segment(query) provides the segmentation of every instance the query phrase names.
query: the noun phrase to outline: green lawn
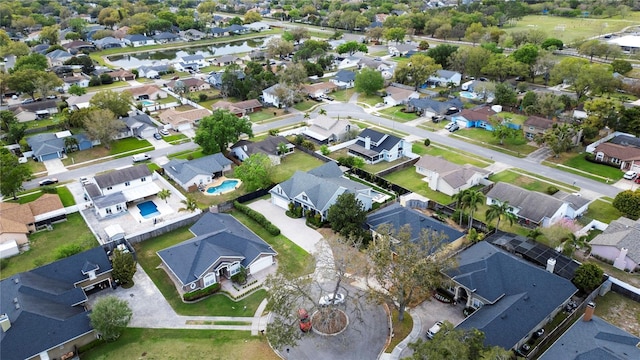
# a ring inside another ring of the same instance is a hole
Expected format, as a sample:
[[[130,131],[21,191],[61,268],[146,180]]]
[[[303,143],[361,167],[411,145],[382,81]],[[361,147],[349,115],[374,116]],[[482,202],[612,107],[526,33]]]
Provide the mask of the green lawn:
[[[259,354],[259,359],[270,360],[276,360],[281,359],[271,350],[265,336],[251,336],[249,332],[237,331],[230,331],[171,329],[154,329],[126,328],[118,340],[113,342],[102,342],[97,346],[81,354],[81,359],[92,360],[121,359],[202,359],[221,360],[219,359],[240,360],[255,358]]]
[[[72,165],[76,163],[84,162],[92,160],[104,158],[108,156],[123,157],[143,152],[149,150],[153,150],[153,146],[148,141],[135,138],[126,138],[115,141],[110,144],[110,150],[101,145],[85,150],[69,153],[66,159],[62,159],[62,163],[66,166]],[[105,161],[109,159],[104,159],[101,161]]]
[[[591,203],[588,208],[584,215],[584,216],[601,221],[605,223],[609,223],[613,221],[624,215],[615,208],[614,208],[612,204],[598,199]]]
[[[496,115],[496,116],[502,119],[509,119],[509,122],[514,124],[523,125],[526,120],[528,117],[524,115],[511,113],[509,112],[501,112],[497,114]]]
[[[384,353],[391,353],[397,345],[409,335],[412,330],[413,326],[413,320],[410,314],[407,312],[404,313],[404,318],[403,322],[398,322],[398,311],[394,309],[392,312],[392,317],[393,331],[394,335]]]
[[[431,145],[427,147],[422,143],[413,143],[412,151],[419,155],[423,155],[440,156],[453,163],[461,165],[469,164],[475,166],[483,168],[493,163],[493,161],[488,159],[478,157],[478,156],[440,145],[431,143]]]
[[[32,269],[52,262],[56,260],[56,251],[59,246],[70,244],[76,244],[81,246],[83,250],[87,250],[98,245],[97,241],[87,226],[81,215],[77,213],[67,215],[67,221],[55,224],[52,231],[45,230],[29,235],[30,245],[30,250],[10,258],[3,260],[3,265],[0,277],[5,278],[17,273],[27,271]]]
[[[159,104],[167,104],[175,102],[179,102],[177,101],[179,100],[172,96],[167,96],[167,97],[155,100],[154,101]]]
[[[442,204],[447,204],[451,202],[451,197],[445,194],[431,190],[428,186],[428,182],[422,181],[423,176],[416,172],[414,166],[402,170],[394,172],[384,177],[384,178],[393,183],[401,186],[435,201]]]
[[[394,106],[396,107],[387,108],[379,111],[379,113],[385,115],[391,119],[395,121],[402,122],[406,122],[414,120],[418,118],[418,116],[415,112],[413,113],[406,113],[402,111],[406,108],[403,106]]]
[[[517,137],[504,139],[504,144],[500,146],[500,140],[493,136],[493,132],[478,128],[470,128],[466,129],[462,129],[459,131],[452,134],[466,141],[474,143],[478,145],[519,157],[523,157],[539,148],[527,144],[527,140],[523,136],[522,132],[518,132]]]
[[[304,112],[310,109],[314,106],[320,103],[310,100],[305,100],[303,101],[298,103],[293,106],[296,110]]]
[[[288,179],[298,170],[305,172],[323,164],[322,161],[312,156],[300,151],[295,151],[294,153],[286,156],[281,160],[281,164],[274,167],[273,182],[278,183],[282,182]]]
[[[202,153],[202,148],[197,148],[199,149],[191,150],[187,150],[170,154],[168,156],[169,159],[190,159],[188,158],[195,159],[200,158],[206,155]]]
[[[378,103],[382,102],[382,98],[380,96],[376,95],[367,95],[363,93],[360,93],[358,97],[358,102],[367,104],[373,107],[374,106]]]
[[[285,111],[283,109],[271,108],[265,108],[263,110],[249,114],[250,121],[254,123],[260,123],[267,122],[273,119],[273,118],[285,115]]]
[[[126,138],[114,142],[111,144],[110,153],[112,155],[114,155],[144,148],[153,147],[149,141],[136,138]]]
[[[337,101],[344,102],[348,102],[353,94],[355,93],[355,91],[352,87],[351,89],[347,89],[338,91],[331,93],[331,97],[332,97]]]
[[[551,183],[544,181],[522,174],[515,172],[511,170],[506,170],[498,173],[494,174],[489,177],[490,180],[496,182],[502,182],[509,183],[528,190],[532,191],[536,191],[546,193],[547,189],[551,186],[557,187],[558,181],[548,179]],[[566,187],[570,188],[570,185],[566,185]]]
[[[99,85],[97,86],[92,86],[87,89],[92,92],[97,92],[105,90],[108,90],[116,88],[128,87],[130,86],[128,82],[124,81],[117,81],[110,84]]]
[[[61,186],[56,188],[58,194],[62,203],[64,207],[72,206],[76,204],[73,196],[69,189],[65,186]]]
[[[23,164],[28,167],[32,174],[34,174],[47,171],[46,170],[46,166],[41,162],[37,162],[30,158],[29,158],[26,164]]]
[[[185,140],[188,140],[188,137],[186,135],[178,133],[180,134],[178,134],[166,136],[164,136],[163,139],[165,142],[173,144],[176,143],[181,143]]]
[[[404,157],[391,162],[384,161],[384,160],[379,162],[375,164],[366,164],[363,166],[363,170],[375,174],[409,160],[409,158],[404,158]]]
[[[624,173],[618,168],[602,164],[595,163],[585,160],[586,153],[564,153],[563,157],[559,158],[562,164],[585,172],[591,174],[601,177],[608,178],[614,181],[620,180],[623,176]],[[548,161],[556,163],[558,159],[552,157]]]

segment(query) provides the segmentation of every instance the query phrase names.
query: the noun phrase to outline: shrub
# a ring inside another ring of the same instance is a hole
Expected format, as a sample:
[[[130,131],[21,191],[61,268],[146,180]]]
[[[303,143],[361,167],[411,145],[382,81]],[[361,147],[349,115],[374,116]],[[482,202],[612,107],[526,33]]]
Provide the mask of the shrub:
[[[202,93],[201,92],[198,96],[199,101],[202,102],[206,101],[208,98],[207,94]]]
[[[246,269],[243,267],[241,267],[239,272],[232,276],[231,279],[234,282],[238,284],[245,284],[247,280],[247,276]]]
[[[277,136],[279,134],[279,130],[277,129],[270,129],[268,132],[270,136]]]
[[[430,139],[426,138],[424,141],[424,145],[428,147],[429,145],[430,147]]]
[[[312,142],[308,140],[306,140],[302,142],[302,146],[312,151],[315,151],[315,144]]]
[[[43,193],[50,194],[56,194],[57,192],[56,188],[53,186],[44,186],[46,187],[42,187],[41,190]]]
[[[267,220],[263,215],[247,206],[242,204],[237,201],[234,202],[234,207],[238,210],[246,215],[255,221],[259,224],[273,236],[276,236],[280,234],[280,229]]]
[[[218,282],[206,288],[183,294],[183,299],[186,301],[193,301],[204,297],[215,293],[219,290],[221,286]]]
[[[82,252],[82,249],[83,250],[81,246],[77,244],[66,244],[56,248],[56,258],[57,260],[65,258],[76,254]]]
[[[326,156],[330,154],[332,152],[328,149],[330,148],[326,145],[322,145],[320,148],[321,153]]]
[[[546,194],[552,195],[558,192],[560,190],[557,187],[553,186],[548,186],[546,192],[548,193]]]

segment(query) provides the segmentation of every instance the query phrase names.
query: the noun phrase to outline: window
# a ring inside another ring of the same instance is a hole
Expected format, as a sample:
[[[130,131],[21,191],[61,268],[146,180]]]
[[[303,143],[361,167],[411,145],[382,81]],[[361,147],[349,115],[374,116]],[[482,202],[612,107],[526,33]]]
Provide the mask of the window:
[[[105,210],[106,214],[112,214],[112,212],[111,208],[106,208]]]
[[[117,204],[119,205],[116,205],[116,210],[118,211],[122,211],[123,209],[122,205],[121,204]]]
[[[105,189],[109,190],[112,190],[112,187],[110,186]]]
[[[308,197],[306,195],[302,195],[302,199],[305,201],[308,201]]]
[[[240,269],[241,267],[239,263],[234,263],[230,268],[230,275],[232,276],[240,272]]]
[[[140,182],[145,182],[146,181],[146,177],[142,177],[140,180],[142,181]]]
[[[126,183],[125,181],[125,186],[130,186],[130,182],[128,180]]]
[[[216,283],[216,277],[214,273],[207,273],[209,274],[205,275],[203,279],[204,283],[204,287],[207,287]]]
[[[479,300],[475,298],[473,298],[472,301],[472,307],[473,307],[477,309],[483,306],[483,303]]]

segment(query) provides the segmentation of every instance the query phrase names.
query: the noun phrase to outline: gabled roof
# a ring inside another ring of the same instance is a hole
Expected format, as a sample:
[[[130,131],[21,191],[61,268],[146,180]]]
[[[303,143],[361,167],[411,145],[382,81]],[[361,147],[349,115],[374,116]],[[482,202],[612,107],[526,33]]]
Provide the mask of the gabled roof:
[[[102,189],[119,184],[138,179],[145,177],[151,176],[151,172],[146,165],[139,165],[125,168],[111,171],[107,173],[95,176],[95,180],[98,186]]]
[[[541,360],[554,360],[558,359],[569,360],[599,360],[603,359],[618,360],[636,359],[640,358],[640,338],[629,333],[613,325],[594,315],[590,321],[577,320],[551,347],[538,358]]]
[[[607,228],[600,234],[595,237],[590,243],[593,247],[594,245],[609,246],[613,246],[619,249],[625,248],[628,249],[627,257],[637,263],[640,263],[640,220],[635,221],[621,216],[620,218],[611,222]]]
[[[344,133],[350,129],[352,125],[348,119],[342,118],[332,118],[325,115],[318,115],[304,132],[304,134],[322,142],[327,139],[332,135],[339,135]]]
[[[550,195],[538,192],[527,190],[514,185],[502,182],[498,182],[494,186],[486,195],[489,198],[495,199],[501,202],[508,201],[510,206],[519,209],[518,216],[531,220],[537,223],[541,221],[546,217],[550,219],[563,204],[563,201],[557,199]]]
[[[59,210],[65,208],[57,194],[44,194],[37,199],[26,204],[30,208],[31,212],[34,216],[45,214],[52,211]]]
[[[498,346],[509,349],[515,346],[517,342],[529,335],[535,327],[578,291],[570,281],[548,272],[506,252],[485,241],[481,241],[461,252],[458,257],[458,267],[446,272],[451,279],[473,292],[473,295],[486,300],[484,305],[456,327],[466,329],[478,329],[485,333],[485,346]]]
[[[609,142],[614,144],[623,145],[621,146],[635,147],[640,148],[640,138],[635,137],[627,135],[618,135],[610,140]]]
[[[234,62],[241,59],[240,58],[240,57],[234,55],[228,54],[227,55],[223,55],[212,59],[212,62],[217,62],[221,63]]]
[[[162,166],[164,170],[180,181],[185,184],[198,175],[210,176],[215,173],[220,172],[227,166],[231,164],[230,160],[220,153],[216,153],[208,156],[192,160],[178,159],[173,159],[166,164]]]
[[[387,96],[391,96],[394,100],[399,101],[405,99],[406,99],[413,94],[417,92],[412,89],[405,89],[398,87],[392,86],[388,86],[385,90],[387,94]]]
[[[554,121],[552,120],[537,116],[529,116],[525,121],[523,124],[525,127],[529,127],[529,126],[545,130],[551,128],[554,123]]]
[[[233,24],[231,25],[224,30],[226,30],[230,32],[245,31],[247,30],[247,28],[241,25],[235,24]]]
[[[241,140],[234,144],[231,148],[242,147],[244,152],[249,156],[256,153],[263,153],[267,155],[276,155],[278,152],[278,148],[279,144],[283,143],[287,145],[292,145],[284,136],[270,136],[265,139],[261,141],[257,142],[253,142],[246,140]]]
[[[27,138],[27,142],[32,149],[34,156],[39,156],[64,151],[64,138],[58,137],[52,133],[40,133],[42,134],[37,134],[29,138]],[[71,136],[77,139],[78,143],[86,141],[90,141],[85,134],[76,134]]]
[[[437,70],[436,72],[436,76],[441,78],[450,79],[455,76],[457,75],[461,75],[461,74],[455,71],[445,70]]]
[[[478,108],[470,109],[464,109],[458,114],[468,120],[477,121],[479,120],[488,122],[490,117],[496,114],[496,112],[492,110],[490,106],[483,106]]]
[[[185,111],[178,111],[174,108],[170,108],[162,112],[159,116],[162,121],[173,125],[177,125],[185,123],[192,123],[205,117],[211,115],[211,111],[207,110],[208,109],[197,108]]]
[[[99,46],[103,46],[109,44],[117,44],[122,45],[122,41],[113,37],[111,37],[110,36],[98,40],[94,40],[94,44],[98,45]]]
[[[43,101],[39,101],[26,104],[21,104],[14,106],[10,106],[8,109],[16,114],[20,112],[20,110],[25,111],[33,112],[57,108],[58,100],[45,100]]]
[[[70,58],[73,56],[68,52],[60,49],[56,49],[46,54],[46,56],[50,59],[54,60],[59,59],[65,59]]]
[[[421,167],[432,171],[439,174],[442,179],[453,188],[456,189],[466,184],[474,175],[479,174],[486,176],[491,172],[468,164],[460,165],[452,163],[440,157],[436,157],[428,155],[423,155],[415,165],[417,167]]]
[[[194,54],[196,55],[188,55],[181,58],[180,57],[180,61],[185,63],[194,62],[200,61],[205,59],[203,55],[199,54]]]
[[[131,34],[133,35],[128,35],[124,37],[126,39],[132,42],[145,41],[151,40],[152,39],[148,37],[140,34]]]
[[[161,91],[161,89],[156,85],[143,85],[145,86],[140,86],[127,89],[127,91],[131,93],[132,96],[136,97],[142,95],[151,95]]]
[[[366,224],[370,229],[375,230],[381,225],[385,224],[389,224],[394,228],[397,233],[403,226],[408,225],[411,227],[411,241],[415,241],[419,240],[423,229],[430,231],[434,231],[439,234],[446,236],[445,243],[449,243],[453,242],[465,234],[451,227],[446,224],[424,214],[414,209],[404,207],[397,203],[394,203],[367,216]]]
[[[174,39],[179,38],[179,35],[168,32],[162,32],[162,33],[154,35],[153,37],[155,40]]]
[[[334,76],[333,79],[339,82],[349,83],[355,80],[355,72],[347,70],[341,69],[343,70],[339,70]]]
[[[423,110],[428,110],[440,114],[444,114],[449,108],[454,107],[458,109],[462,109],[464,104],[458,99],[453,99],[443,102],[434,100],[427,98],[420,98],[416,99],[409,99],[409,105],[416,108]]]
[[[190,229],[197,237],[159,251],[158,255],[182,284],[188,284],[200,278],[208,269],[225,259],[239,261],[246,268],[261,255],[277,255],[276,251],[272,249],[269,245],[230,215],[226,214],[205,213]]]
[[[365,151],[379,154],[384,151],[388,151],[398,144],[402,139],[395,136],[379,132],[375,130],[369,128],[364,130],[358,135],[358,139],[356,143],[347,147],[357,152]],[[370,149],[366,149],[364,140],[368,137],[370,138]]]
[[[640,159],[640,148],[630,146],[626,146],[609,142],[605,142],[607,143],[602,143],[595,147],[595,151],[604,153],[607,157],[616,158],[625,161],[636,160]]]

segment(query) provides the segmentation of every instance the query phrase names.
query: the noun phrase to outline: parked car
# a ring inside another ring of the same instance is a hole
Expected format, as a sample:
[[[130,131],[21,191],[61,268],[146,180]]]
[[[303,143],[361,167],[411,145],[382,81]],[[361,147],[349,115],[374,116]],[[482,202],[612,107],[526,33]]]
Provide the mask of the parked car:
[[[545,332],[544,328],[542,328],[533,333],[533,338],[535,339],[539,338],[543,336]]]
[[[439,123],[441,121],[445,120],[445,117],[444,116],[440,116],[436,115],[437,116],[432,116],[432,121],[435,123]]]
[[[637,178],[638,176],[637,172],[633,171],[628,171],[623,175],[624,179],[633,180]]]
[[[170,135],[169,134],[169,131],[165,129],[163,129],[159,131],[161,135],[166,136]]]
[[[137,154],[132,156],[133,161],[134,163],[137,162],[145,161],[150,159],[150,156],[144,153],[140,154]]]
[[[58,179],[56,178],[47,178],[45,179],[44,179],[39,182],[39,186],[45,186],[54,184],[58,183]]]
[[[162,139],[162,135],[159,133],[154,133],[153,136],[156,140],[160,140]]]
[[[458,126],[457,122],[449,122],[445,127],[445,129],[451,132],[453,132],[459,129],[459,124]]]
[[[640,177],[636,177],[635,182],[635,183],[640,184]]]
[[[319,305],[323,306],[327,306],[332,304],[336,305],[344,303],[345,299],[345,295],[340,293],[329,293],[329,294],[322,296],[319,301]]]
[[[443,325],[443,323],[442,321],[438,321],[427,331],[426,335],[427,339],[433,339],[433,338],[441,329]]]
[[[312,326],[310,318],[308,312],[303,308],[299,308],[298,310],[299,326],[301,331],[304,332],[308,332],[311,330]]]

